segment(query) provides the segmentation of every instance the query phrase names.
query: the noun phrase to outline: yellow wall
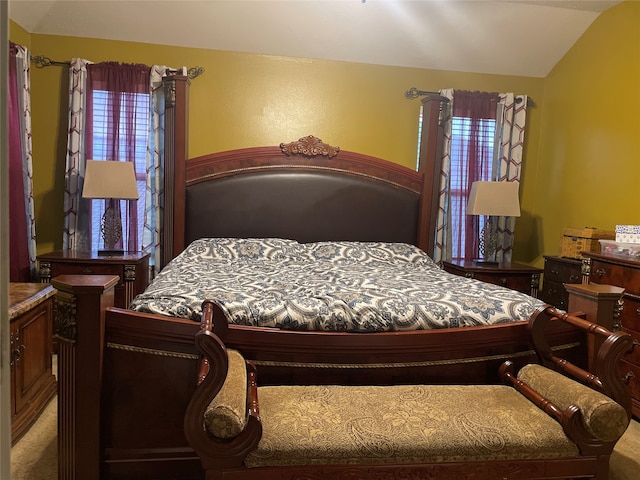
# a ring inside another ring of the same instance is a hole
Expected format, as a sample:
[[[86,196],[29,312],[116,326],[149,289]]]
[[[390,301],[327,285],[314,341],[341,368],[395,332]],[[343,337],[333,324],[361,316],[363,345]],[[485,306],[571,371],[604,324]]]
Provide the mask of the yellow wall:
[[[640,106],[640,2],[627,1],[603,13],[545,79],[489,75],[279,57],[60,36],[30,35],[12,22],[10,38],[20,43],[29,42],[32,53],[63,61],[78,56],[97,62],[107,60],[176,66],[203,66],[206,73],[192,82],[190,93],[190,156],[197,156],[211,152],[256,145],[273,145],[311,134],[347,150],[359,151],[410,166],[415,162],[419,100],[405,100],[403,93],[412,86],[427,90],[447,88],[524,93],[532,98],[536,106],[529,109],[521,195],[522,214],[517,223],[514,259],[540,264],[542,254],[559,254],[562,227],[595,226],[608,229],[622,223],[640,223],[634,195],[640,185],[639,145],[640,123],[636,114]],[[63,171],[66,144],[67,68],[32,68],[32,97],[35,201],[39,253],[61,248]]]
[[[640,2],[627,1],[604,12],[592,25],[545,79],[538,167],[538,177],[535,182],[536,202],[533,209],[540,252],[549,255],[559,254],[563,228],[593,226],[603,229],[614,229],[616,224],[640,224],[639,194],[640,188],[640,27]]]
[[[275,145],[312,134],[342,148],[384,158],[408,166],[415,165],[419,100],[405,100],[404,91],[413,86],[426,90],[448,88],[524,93],[537,100],[542,98],[543,79],[535,78],[487,75],[279,57],[209,50],[47,35],[31,35],[32,55],[42,55],[62,61],[78,56],[96,62],[107,60],[176,66],[203,66],[206,72],[193,81],[190,90],[190,156],[197,156],[212,152],[250,146]],[[32,97],[35,204],[39,253],[61,248],[63,172],[66,143],[67,69],[58,67],[32,69]],[[539,115],[535,108],[530,112],[527,153],[527,170],[535,170]],[[526,177],[523,189],[523,210],[534,198],[532,188],[526,188]]]
[[[10,33],[9,37],[10,41],[23,46],[30,48],[31,44],[31,34],[23,28],[18,24],[10,20],[9,23]]]

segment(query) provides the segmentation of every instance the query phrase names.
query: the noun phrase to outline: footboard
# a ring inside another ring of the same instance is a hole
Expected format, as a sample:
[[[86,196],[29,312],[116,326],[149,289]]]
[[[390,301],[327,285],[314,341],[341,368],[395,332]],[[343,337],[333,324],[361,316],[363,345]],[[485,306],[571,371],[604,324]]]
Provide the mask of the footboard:
[[[59,355],[60,401],[64,401],[59,424],[60,464],[66,473],[61,479],[95,478],[112,479],[203,479],[203,472],[199,459],[187,441],[183,427],[186,408],[196,389],[200,353],[193,342],[201,325],[191,321],[145,314],[110,307],[113,297],[109,290],[112,280],[85,274],[71,279],[59,277],[52,282],[58,290],[55,319],[57,334],[67,338]],[[535,360],[536,356],[525,322],[492,328],[465,328],[463,332],[420,332],[404,334],[319,336],[306,333],[228,326],[223,314],[213,305],[206,311],[214,332],[228,347],[240,349],[260,370],[260,384],[349,383],[355,385],[388,385],[424,383],[444,384],[453,382],[499,384],[498,367],[506,359],[514,359],[517,367]],[[564,322],[551,322],[550,349],[578,366],[586,366],[586,341]],[[602,323],[613,317],[621,291],[593,294],[584,286],[579,308],[591,322]],[[80,463],[93,473],[83,476]],[[82,373],[80,377],[73,372],[70,366]]]

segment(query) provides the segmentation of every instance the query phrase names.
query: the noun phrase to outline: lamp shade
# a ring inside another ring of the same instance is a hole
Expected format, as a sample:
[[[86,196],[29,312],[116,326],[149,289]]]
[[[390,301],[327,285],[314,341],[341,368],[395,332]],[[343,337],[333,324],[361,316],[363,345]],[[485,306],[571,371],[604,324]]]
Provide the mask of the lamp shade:
[[[472,185],[466,213],[472,215],[503,216],[519,217],[520,213],[519,196],[518,198],[519,182],[476,181]]]
[[[85,198],[108,199],[127,199],[131,200],[138,199],[139,195],[137,187],[134,166],[131,162],[91,160],[87,160],[85,174],[82,196]]]

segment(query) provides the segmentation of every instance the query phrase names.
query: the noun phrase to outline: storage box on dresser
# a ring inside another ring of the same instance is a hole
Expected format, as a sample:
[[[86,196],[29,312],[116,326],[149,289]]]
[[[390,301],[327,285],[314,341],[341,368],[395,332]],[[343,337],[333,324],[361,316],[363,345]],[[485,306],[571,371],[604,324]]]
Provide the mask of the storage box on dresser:
[[[640,342],[640,261],[606,256],[594,253],[586,253],[589,265],[589,279],[590,283],[606,284],[621,287],[625,289],[622,312],[619,320],[621,329],[633,336],[635,341]],[[633,350],[624,355],[621,364],[621,371],[623,375],[631,374],[629,382],[632,398],[633,413],[636,418],[640,418],[640,346],[635,346]]]
[[[52,286],[35,283],[10,283],[9,290],[11,396],[11,436],[13,444],[29,429],[56,393],[57,383],[52,371],[52,309],[55,290]]]
[[[582,258],[582,252],[600,252],[601,247],[599,241],[601,239],[611,240],[615,239],[616,235],[615,231],[600,230],[592,227],[587,227],[583,228],[563,228],[563,237],[561,247],[561,256],[571,258]]]
[[[582,261],[578,259],[554,256],[544,256],[544,266],[543,283],[540,297],[544,302],[566,311],[568,304],[568,294],[563,284],[574,284],[582,282],[582,275],[581,271],[582,265]]]

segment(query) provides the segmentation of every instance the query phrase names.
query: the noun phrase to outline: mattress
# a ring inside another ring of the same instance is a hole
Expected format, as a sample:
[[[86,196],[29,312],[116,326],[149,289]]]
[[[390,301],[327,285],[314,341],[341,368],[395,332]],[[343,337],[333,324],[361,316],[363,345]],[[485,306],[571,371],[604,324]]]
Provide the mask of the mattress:
[[[137,311],[200,320],[202,302],[206,299],[215,301],[222,307],[231,324],[278,328],[282,329],[357,332],[403,331],[488,325],[527,320],[542,302],[526,294],[495,285],[454,275],[444,271],[424,252],[412,245],[400,243],[356,242],[323,242],[302,244],[292,240],[272,238],[210,238],[196,240],[162,270],[145,291],[134,299],[129,308]]]

